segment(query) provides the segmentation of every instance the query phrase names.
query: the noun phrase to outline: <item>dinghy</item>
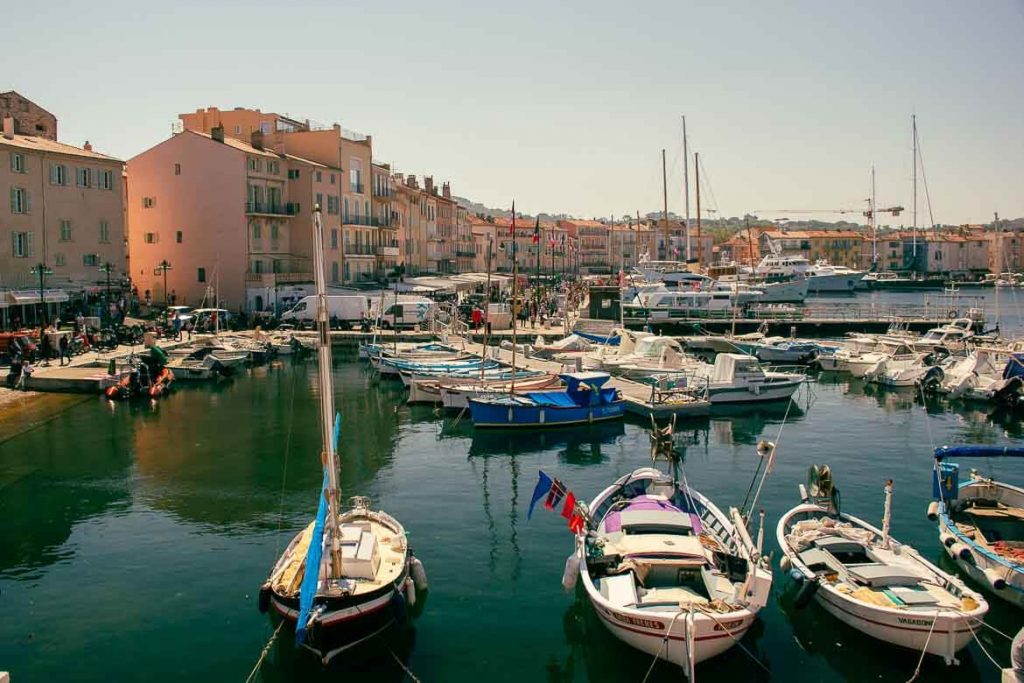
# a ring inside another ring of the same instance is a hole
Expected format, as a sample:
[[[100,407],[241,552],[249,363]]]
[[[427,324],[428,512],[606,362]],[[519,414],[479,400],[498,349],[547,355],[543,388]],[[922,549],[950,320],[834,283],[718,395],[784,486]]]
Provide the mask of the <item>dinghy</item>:
[[[964,482],[959,482],[959,466],[949,458],[985,458],[988,463],[997,458],[1024,457],[1024,449],[987,446],[945,446],[936,449],[934,454],[933,501],[928,510],[929,519],[938,522],[939,537],[945,551],[965,574],[995,595],[1024,609],[1024,488],[986,477],[972,469]]]
[[[800,485],[802,502],[783,515],[777,526],[777,539],[784,555],[779,565],[801,585],[794,603],[800,609],[813,599],[827,612],[849,626],[871,637],[920,652],[941,656],[947,664],[957,663],[956,654],[972,640],[972,630],[979,629],[988,605],[983,597],[921,556],[916,550],[893,539],[889,534],[892,488],[891,481],[885,486],[885,507],[882,530],[839,510],[839,497],[828,466],[811,466],[807,487]]]

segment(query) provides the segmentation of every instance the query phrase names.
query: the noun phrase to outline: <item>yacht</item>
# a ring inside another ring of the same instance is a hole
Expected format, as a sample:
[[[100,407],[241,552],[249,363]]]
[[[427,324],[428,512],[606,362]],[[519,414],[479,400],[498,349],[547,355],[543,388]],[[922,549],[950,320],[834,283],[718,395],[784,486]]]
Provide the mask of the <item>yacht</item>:
[[[815,265],[806,270],[809,291],[813,294],[826,293],[851,293],[858,289],[862,280],[867,273],[842,266],[832,265],[824,260],[818,260]]]

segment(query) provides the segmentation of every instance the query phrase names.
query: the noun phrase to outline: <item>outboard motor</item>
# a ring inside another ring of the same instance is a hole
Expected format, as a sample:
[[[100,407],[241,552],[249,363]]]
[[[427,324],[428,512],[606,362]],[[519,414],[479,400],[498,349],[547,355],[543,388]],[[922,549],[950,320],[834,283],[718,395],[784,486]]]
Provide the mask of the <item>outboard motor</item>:
[[[925,374],[919,381],[920,385],[925,392],[932,394],[936,393],[941,386],[944,379],[944,372],[941,367],[933,365],[929,367]]]

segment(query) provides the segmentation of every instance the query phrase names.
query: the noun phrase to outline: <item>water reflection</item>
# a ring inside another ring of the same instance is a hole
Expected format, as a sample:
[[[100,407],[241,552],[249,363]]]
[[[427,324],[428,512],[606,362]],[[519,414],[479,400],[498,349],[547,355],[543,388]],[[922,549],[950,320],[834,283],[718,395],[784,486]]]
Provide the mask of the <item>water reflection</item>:
[[[606,458],[601,448],[614,444],[625,432],[625,425],[620,421],[611,421],[582,426],[529,430],[474,429],[471,424],[466,426],[472,431],[469,457],[480,457],[535,453],[556,450],[560,461],[578,465],[600,463]]]
[[[219,533],[238,534],[249,528],[279,528],[283,515],[288,527],[302,522],[312,512],[321,480],[319,408],[315,364],[285,362],[250,370],[251,377],[239,377],[236,381],[186,386],[165,399],[136,424],[133,434],[141,498],[149,505]],[[391,464],[400,421],[390,392],[369,390],[369,376],[356,365],[343,365],[335,370],[336,406],[342,417],[342,437],[339,443],[342,491],[363,490],[382,468]]]
[[[65,545],[76,525],[87,519],[128,508],[132,500],[128,479],[132,461],[132,419],[105,413],[90,402],[89,409],[70,412],[6,443],[0,461],[0,515],[3,531],[0,546],[0,573],[21,577],[36,576],[38,569],[70,556],[74,550]]]

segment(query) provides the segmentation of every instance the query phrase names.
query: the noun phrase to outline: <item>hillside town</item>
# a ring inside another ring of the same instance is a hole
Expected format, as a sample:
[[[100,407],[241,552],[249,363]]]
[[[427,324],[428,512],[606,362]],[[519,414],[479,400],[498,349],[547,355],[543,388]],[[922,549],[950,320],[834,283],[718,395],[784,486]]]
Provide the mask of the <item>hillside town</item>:
[[[375,159],[373,136],[256,109],[209,107],[178,115],[173,134],[124,161],[104,154],[86,141],[80,146],[58,141],[58,117],[14,91],[0,93],[3,134],[0,147],[8,158],[0,177],[10,203],[1,225],[11,247],[0,251],[0,321],[31,320],[39,301],[56,304],[85,297],[117,297],[129,293],[141,300],[197,306],[216,298],[224,308],[245,313],[280,313],[282,293],[313,283],[313,246],[308,228],[314,206],[323,208],[325,266],[329,287],[369,288],[419,276],[512,271],[515,253],[523,270],[550,275],[615,275],[647,261],[685,260],[700,266],[733,262],[753,266],[768,253],[793,254],[850,268],[936,275],[973,282],[988,273],[1021,271],[1021,233],[995,224],[926,230],[788,228],[784,219],[726,234],[711,221],[683,220],[666,214],[616,218],[543,220],[517,216],[513,240],[509,212],[473,213],[454,196],[450,182],[399,170]]]

